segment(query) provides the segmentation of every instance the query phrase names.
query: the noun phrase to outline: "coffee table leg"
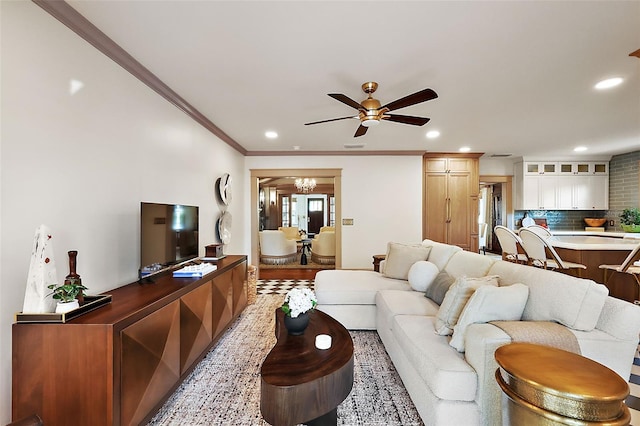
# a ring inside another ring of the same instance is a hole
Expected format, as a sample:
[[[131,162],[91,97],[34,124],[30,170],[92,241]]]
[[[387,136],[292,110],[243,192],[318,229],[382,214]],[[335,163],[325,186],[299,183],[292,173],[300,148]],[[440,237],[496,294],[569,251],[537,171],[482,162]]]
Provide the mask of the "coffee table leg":
[[[337,425],[337,407],[327,413],[315,419],[309,421],[305,423],[308,426],[333,426]]]

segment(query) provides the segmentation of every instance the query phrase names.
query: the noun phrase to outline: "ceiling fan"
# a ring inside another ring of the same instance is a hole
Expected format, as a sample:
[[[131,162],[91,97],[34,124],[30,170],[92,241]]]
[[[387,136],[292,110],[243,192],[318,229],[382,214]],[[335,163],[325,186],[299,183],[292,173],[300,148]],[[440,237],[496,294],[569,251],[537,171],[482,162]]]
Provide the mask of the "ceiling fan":
[[[385,120],[417,126],[421,126],[427,123],[430,119],[425,117],[421,117],[393,114],[388,114],[388,112],[420,103],[437,98],[438,96],[433,90],[428,88],[381,106],[380,102],[371,95],[378,89],[378,83],[374,82],[367,82],[362,85],[362,90],[369,96],[359,103],[343,94],[327,94],[331,97],[357,110],[359,115],[336,118],[308,123],[304,125],[311,125],[341,120],[358,118],[360,120],[360,124],[353,137],[358,137],[364,135],[367,131],[369,127],[377,125],[381,120]]]

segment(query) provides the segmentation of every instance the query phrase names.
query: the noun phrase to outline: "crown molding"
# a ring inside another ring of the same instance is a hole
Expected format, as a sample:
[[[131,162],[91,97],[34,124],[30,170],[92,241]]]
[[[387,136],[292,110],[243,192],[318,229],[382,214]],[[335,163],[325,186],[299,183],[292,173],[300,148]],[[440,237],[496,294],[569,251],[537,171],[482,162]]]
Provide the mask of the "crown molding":
[[[416,151],[386,150],[388,151],[248,151],[244,154],[247,156],[421,156],[426,153],[424,150]]]
[[[240,153],[246,155],[246,149],[223,131],[162,81],[98,28],[67,3],[60,0],[31,0],[82,38],[126,70],[157,93],[212,133]]]

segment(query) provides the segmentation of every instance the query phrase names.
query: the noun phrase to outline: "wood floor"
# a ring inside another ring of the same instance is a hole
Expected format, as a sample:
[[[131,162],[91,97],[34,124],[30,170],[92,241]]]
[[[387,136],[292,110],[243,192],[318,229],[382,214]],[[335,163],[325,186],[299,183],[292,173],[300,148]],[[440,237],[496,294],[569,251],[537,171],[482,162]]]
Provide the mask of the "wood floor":
[[[309,280],[315,279],[316,273],[322,269],[301,269],[259,269],[259,279],[286,279]]]

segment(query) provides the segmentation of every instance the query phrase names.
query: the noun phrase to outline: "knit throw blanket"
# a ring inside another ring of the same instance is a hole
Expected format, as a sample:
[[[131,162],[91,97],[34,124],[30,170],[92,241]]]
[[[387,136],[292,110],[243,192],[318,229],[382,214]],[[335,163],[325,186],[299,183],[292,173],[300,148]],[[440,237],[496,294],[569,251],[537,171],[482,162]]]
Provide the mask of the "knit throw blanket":
[[[541,321],[492,321],[491,324],[501,329],[510,336],[513,342],[520,342],[536,344],[554,347],[578,354],[582,354],[576,337],[568,328],[555,322]]]

